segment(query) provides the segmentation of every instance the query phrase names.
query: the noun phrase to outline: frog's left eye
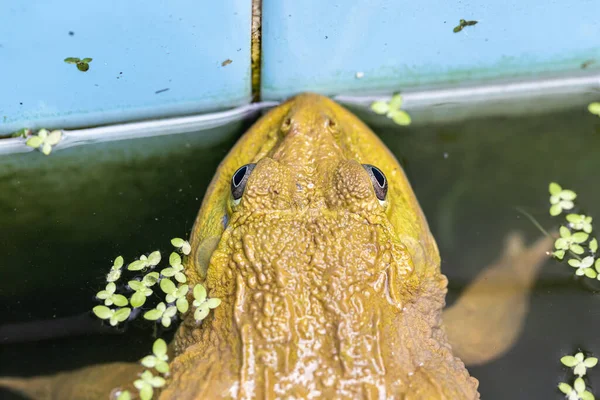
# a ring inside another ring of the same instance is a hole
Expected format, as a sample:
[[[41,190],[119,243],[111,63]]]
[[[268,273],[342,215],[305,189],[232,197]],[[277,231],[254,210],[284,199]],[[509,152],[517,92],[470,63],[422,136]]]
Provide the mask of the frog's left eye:
[[[378,168],[372,165],[368,164],[363,164],[363,166],[369,175],[373,185],[375,192],[376,196],[380,202],[385,201],[388,189],[388,183],[384,173]]]
[[[236,205],[240,202],[246,186],[248,179],[256,164],[252,163],[251,164],[247,164],[239,168],[233,175],[231,183],[231,191],[233,199],[234,204]]]

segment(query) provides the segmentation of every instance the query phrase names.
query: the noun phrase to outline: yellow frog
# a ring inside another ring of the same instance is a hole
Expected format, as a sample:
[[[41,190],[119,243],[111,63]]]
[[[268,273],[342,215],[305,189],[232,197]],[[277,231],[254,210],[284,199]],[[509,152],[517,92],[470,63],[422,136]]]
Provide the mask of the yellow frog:
[[[378,138],[361,121],[330,99],[314,94],[302,94],[277,107],[257,122],[239,141],[219,167],[204,200],[192,232],[192,251],[185,261],[189,284],[203,283],[210,295],[223,301],[200,325],[189,312],[180,326],[171,347],[171,376],[157,398],[184,400],[217,399],[478,399],[478,381],[470,376],[464,364],[481,364],[506,352],[516,340],[526,314],[530,287],[552,241],[545,237],[526,249],[519,234],[510,235],[504,257],[483,272],[452,307],[444,311],[447,278],[441,274],[439,253],[424,216],[400,165]],[[1,379],[0,384],[39,399],[107,399],[134,380],[140,366],[123,363],[98,366],[50,377],[27,379]]]

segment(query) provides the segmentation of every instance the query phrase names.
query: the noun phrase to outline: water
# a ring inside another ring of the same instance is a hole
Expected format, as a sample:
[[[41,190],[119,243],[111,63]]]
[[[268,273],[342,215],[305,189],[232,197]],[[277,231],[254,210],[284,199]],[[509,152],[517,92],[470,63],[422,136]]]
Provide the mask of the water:
[[[3,256],[0,286],[0,310],[4,324],[82,315],[95,305],[94,293],[103,287],[104,276],[115,256],[121,254],[128,260],[153,249],[169,250],[170,237],[188,235],[205,190],[218,164],[248,123],[234,124],[222,131],[87,146],[61,151],[47,158],[35,153],[8,156],[0,160],[0,252]],[[547,216],[547,185],[552,179],[579,192],[579,204],[599,219],[600,188],[594,184],[600,161],[595,152],[600,147],[600,120],[583,110],[567,110],[553,115],[475,120],[449,125],[399,128],[365,116],[367,121],[403,163],[438,242],[443,259],[442,270],[450,280],[449,303],[487,265],[499,255],[505,235],[512,230],[522,230],[531,241],[540,234],[534,226],[514,209],[517,205],[525,208],[548,228],[559,222]],[[558,362],[561,356],[581,348],[599,355],[600,299],[588,281],[574,279],[571,267],[550,260],[544,267],[534,289],[529,316],[518,344],[500,359],[469,371],[480,380],[480,391],[484,399],[536,399],[561,398],[555,387],[558,381],[571,378]],[[121,360],[133,361],[147,353],[153,339],[145,324],[132,324],[124,334],[99,334],[0,346],[0,375],[30,376],[72,369],[91,364]],[[591,386],[600,388],[600,372],[590,371]]]

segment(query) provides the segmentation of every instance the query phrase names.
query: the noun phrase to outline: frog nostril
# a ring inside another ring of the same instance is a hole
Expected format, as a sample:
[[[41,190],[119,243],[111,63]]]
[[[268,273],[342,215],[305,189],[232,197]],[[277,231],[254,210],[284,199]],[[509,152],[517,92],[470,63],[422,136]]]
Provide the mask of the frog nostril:
[[[281,131],[283,132],[288,132],[291,126],[291,119],[290,117],[286,117],[282,123],[281,126]]]
[[[337,130],[337,125],[336,121],[330,118],[329,117],[326,121],[326,127],[332,132],[336,132]]]

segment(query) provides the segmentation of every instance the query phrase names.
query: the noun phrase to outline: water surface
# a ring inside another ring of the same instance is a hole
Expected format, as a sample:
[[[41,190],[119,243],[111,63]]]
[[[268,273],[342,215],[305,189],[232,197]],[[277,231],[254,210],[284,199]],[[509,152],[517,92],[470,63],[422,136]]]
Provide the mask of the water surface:
[[[219,162],[249,124],[239,123],[217,131],[85,146],[57,152],[48,158],[36,153],[7,156],[0,160],[0,252],[2,256],[0,288],[1,324],[9,324],[81,315],[95,306],[94,294],[104,286],[104,276],[116,255],[123,255],[127,261],[156,248],[168,253],[170,237],[188,235],[206,188]],[[400,128],[370,117],[366,118],[405,167],[438,242],[442,256],[442,270],[450,279],[449,303],[487,265],[500,255],[506,233],[520,229],[531,241],[540,235],[534,226],[514,209],[518,206],[528,209],[548,229],[558,222],[548,216],[547,182],[554,180],[579,192],[579,203],[590,215],[600,217],[600,188],[595,184],[600,165],[600,120],[582,110],[567,110],[557,114],[519,118],[488,118],[447,125]],[[595,292],[600,286],[573,277],[572,268],[551,260],[544,267],[533,293],[530,312],[521,339],[509,353],[490,364],[469,370],[479,381],[483,399],[558,399],[557,381],[571,378],[558,362],[561,356],[581,348],[599,355],[600,298]],[[35,342],[0,344],[0,376],[47,374],[102,362],[137,359],[147,353],[153,340],[152,331],[145,323],[132,323],[123,334],[95,334]],[[600,370],[590,372],[592,387],[600,388]]]

